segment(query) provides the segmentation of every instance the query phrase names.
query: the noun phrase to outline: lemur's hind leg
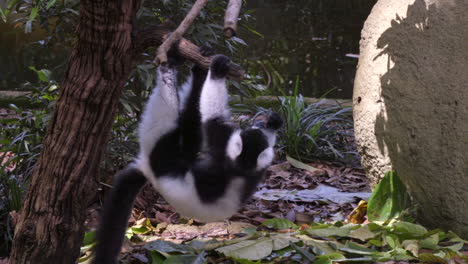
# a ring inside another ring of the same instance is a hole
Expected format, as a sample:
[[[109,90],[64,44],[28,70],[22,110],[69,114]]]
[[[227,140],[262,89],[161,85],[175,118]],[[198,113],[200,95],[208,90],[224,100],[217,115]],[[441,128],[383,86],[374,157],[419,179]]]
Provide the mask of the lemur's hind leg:
[[[181,101],[181,114],[179,122],[182,134],[181,137],[182,151],[185,159],[189,162],[194,162],[202,148],[202,124],[200,109],[200,100],[202,89],[207,77],[207,70],[203,69],[199,66],[195,64],[191,70],[191,75],[189,79],[188,84],[182,87],[185,98],[179,98]],[[213,49],[207,45],[203,45],[200,49],[201,54],[206,57],[214,55]]]
[[[216,55],[213,59],[208,75],[202,89],[200,100],[200,109],[203,126],[203,135],[206,148],[211,152],[211,156],[219,162],[222,162],[227,157],[233,160],[241,153],[242,147],[242,141],[240,135],[240,130],[235,128],[231,121],[231,116],[228,101],[228,88],[226,83],[226,79],[228,74],[231,62],[229,58],[223,55]]]

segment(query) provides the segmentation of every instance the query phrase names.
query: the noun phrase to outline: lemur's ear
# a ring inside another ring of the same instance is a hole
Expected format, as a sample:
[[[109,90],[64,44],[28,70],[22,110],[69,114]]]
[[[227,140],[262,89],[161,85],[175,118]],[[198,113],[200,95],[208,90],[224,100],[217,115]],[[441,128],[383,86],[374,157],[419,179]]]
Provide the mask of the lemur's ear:
[[[227,156],[232,160],[234,160],[241,154],[243,145],[241,136],[240,135],[240,129],[232,134],[228,141],[226,151]]]

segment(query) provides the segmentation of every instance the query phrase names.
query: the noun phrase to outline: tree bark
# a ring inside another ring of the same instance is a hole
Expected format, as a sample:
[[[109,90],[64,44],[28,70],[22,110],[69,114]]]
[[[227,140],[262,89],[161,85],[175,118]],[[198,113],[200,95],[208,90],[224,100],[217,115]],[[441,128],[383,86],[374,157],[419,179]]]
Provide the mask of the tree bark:
[[[140,4],[140,0],[102,1],[82,0],[80,7],[80,20],[77,28],[78,40],[72,53],[60,95],[43,144],[44,148],[34,170],[15,231],[13,247],[10,260],[11,264],[27,263],[42,264],[63,264],[74,263],[78,257],[84,231],[85,212],[87,206],[96,193],[96,174],[112,123],[116,114],[120,95],[131,69],[134,52],[132,36],[135,16]]]

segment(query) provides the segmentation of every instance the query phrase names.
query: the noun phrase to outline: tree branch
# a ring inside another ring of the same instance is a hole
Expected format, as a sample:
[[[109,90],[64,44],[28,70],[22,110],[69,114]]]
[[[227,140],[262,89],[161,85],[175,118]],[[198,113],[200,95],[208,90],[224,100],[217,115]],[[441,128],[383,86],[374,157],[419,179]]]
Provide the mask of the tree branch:
[[[224,36],[229,39],[236,35],[237,27],[237,23],[242,3],[242,0],[229,0],[228,6],[226,10],[224,24]]]
[[[167,25],[159,25],[145,28],[140,30],[136,33],[134,42],[136,46],[135,47],[136,52],[141,52],[147,49],[147,48],[161,45],[171,32]],[[206,57],[202,55],[199,51],[199,47],[186,39],[182,38],[179,42],[176,47],[180,55],[185,58],[195,63],[204,69],[208,69],[211,64],[211,57]],[[229,73],[229,77],[235,80],[239,80],[243,79],[244,74],[244,70],[237,64],[231,63],[231,67]]]
[[[156,64],[167,63],[167,53],[174,43],[181,39],[186,31],[190,26],[198,15],[203,7],[204,7],[208,0],[197,0],[194,4],[191,9],[187,15],[175,31],[170,34],[158,48],[155,60]]]

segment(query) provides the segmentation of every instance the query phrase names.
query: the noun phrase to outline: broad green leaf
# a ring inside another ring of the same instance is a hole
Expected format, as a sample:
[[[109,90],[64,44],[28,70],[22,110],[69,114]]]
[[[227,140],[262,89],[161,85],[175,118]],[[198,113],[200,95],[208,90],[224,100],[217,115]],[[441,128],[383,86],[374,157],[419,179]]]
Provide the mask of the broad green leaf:
[[[397,248],[396,247],[400,246],[399,243],[398,238],[394,235],[393,234],[385,236],[385,240],[386,244],[390,246],[393,249]]]
[[[369,262],[373,261],[373,258],[371,257],[361,257],[359,258],[348,258],[333,260],[336,262],[342,262],[346,263],[353,262]]]
[[[310,261],[314,261],[316,256],[311,253],[307,251],[309,250],[300,247],[295,244],[291,244],[291,245],[294,249],[308,260]]]
[[[151,251],[153,250],[157,250],[159,252],[170,253],[174,253],[191,254],[195,253],[193,249],[191,247],[184,245],[177,244],[172,242],[159,240],[155,240],[157,241],[150,242],[145,245],[144,248]]]
[[[36,7],[32,8],[31,11],[30,15],[29,20],[32,21],[36,18],[37,14],[38,14],[39,8],[37,5]]]
[[[375,237],[377,234],[371,231],[368,225],[365,225],[358,228],[359,229],[351,230],[348,236],[349,237],[361,240],[362,241],[366,241],[370,239]]]
[[[378,252],[377,251],[363,246],[356,243],[350,241],[346,241],[344,247],[340,248],[338,248],[342,251],[355,254],[364,255],[373,255]]]
[[[463,248],[464,244],[465,243],[456,243],[458,244],[454,244],[450,246],[441,247],[444,249],[449,249],[453,251],[459,251]]]
[[[278,229],[293,229],[298,228],[298,226],[292,222],[286,219],[280,218],[272,218],[274,219],[269,219],[264,221],[262,224],[263,225],[269,228]]]
[[[421,248],[433,249],[433,250],[437,249],[437,246],[439,242],[439,234],[437,233],[420,241],[419,243]]]
[[[332,242],[330,241],[319,240],[311,238],[305,235],[297,235],[296,237],[302,241],[305,245],[312,247],[312,251],[315,253],[320,254],[331,254],[336,253],[336,251],[331,245]]]
[[[299,241],[300,240],[290,235],[284,234],[275,234],[270,237],[273,241],[273,250],[280,250],[289,246],[291,242],[292,243],[295,243]]]
[[[351,226],[346,225],[341,227],[332,226],[325,228],[315,228],[313,227],[306,230],[307,233],[313,236],[324,237],[344,237],[348,236],[353,227]]]
[[[235,262],[239,264],[261,264],[261,260],[255,261],[256,262],[246,259],[244,259],[234,258]]]
[[[395,217],[404,210],[410,206],[410,199],[405,186],[395,172],[389,171],[385,175],[381,182],[377,185],[370,198],[368,204],[368,217],[369,221],[385,221]]]
[[[46,9],[48,9],[54,5],[55,5],[55,4],[57,0],[49,0],[46,6]]]
[[[317,256],[317,257],[313,263],[314,264],[332,264],[332,260],[327,256]]]
[[[268,238],[260,238],[256,240],[247,240],[239,242],[239,243],[223,247],[217,248],[216,251],[230,257],[238,258],[242,258],[250,260],[259,260],[264,258],[272,253],[273,247],[273,243],[272,239]]]
[[[203,252],[198,255],[174,255],[167,258],[162,264],[201,264],[206,263],[206,254],[207,253]]]
[[[400,234],[413,236],[420,237],[426,234],[427,233],[427,229],[420,225],[402,221],[400,222],[396,222],[392,225],[394,233],[398,233]]]
[[[94,242],[95,242],[96,231],[89,231],[91,232],[86,232],[84,236],[83,243],[82,242],[83,246],[84,246],[88,245]]]
[[[165,258],[164,256],[157,251],[150,251],[151,264],[162,264],[164,262]]]
[[[7,21],[7,15],[5,11],[4,13],[4,11],[0,6],[0,15],[4,23],[8,22]],[[7,9],[6,11],[8,11]]]

